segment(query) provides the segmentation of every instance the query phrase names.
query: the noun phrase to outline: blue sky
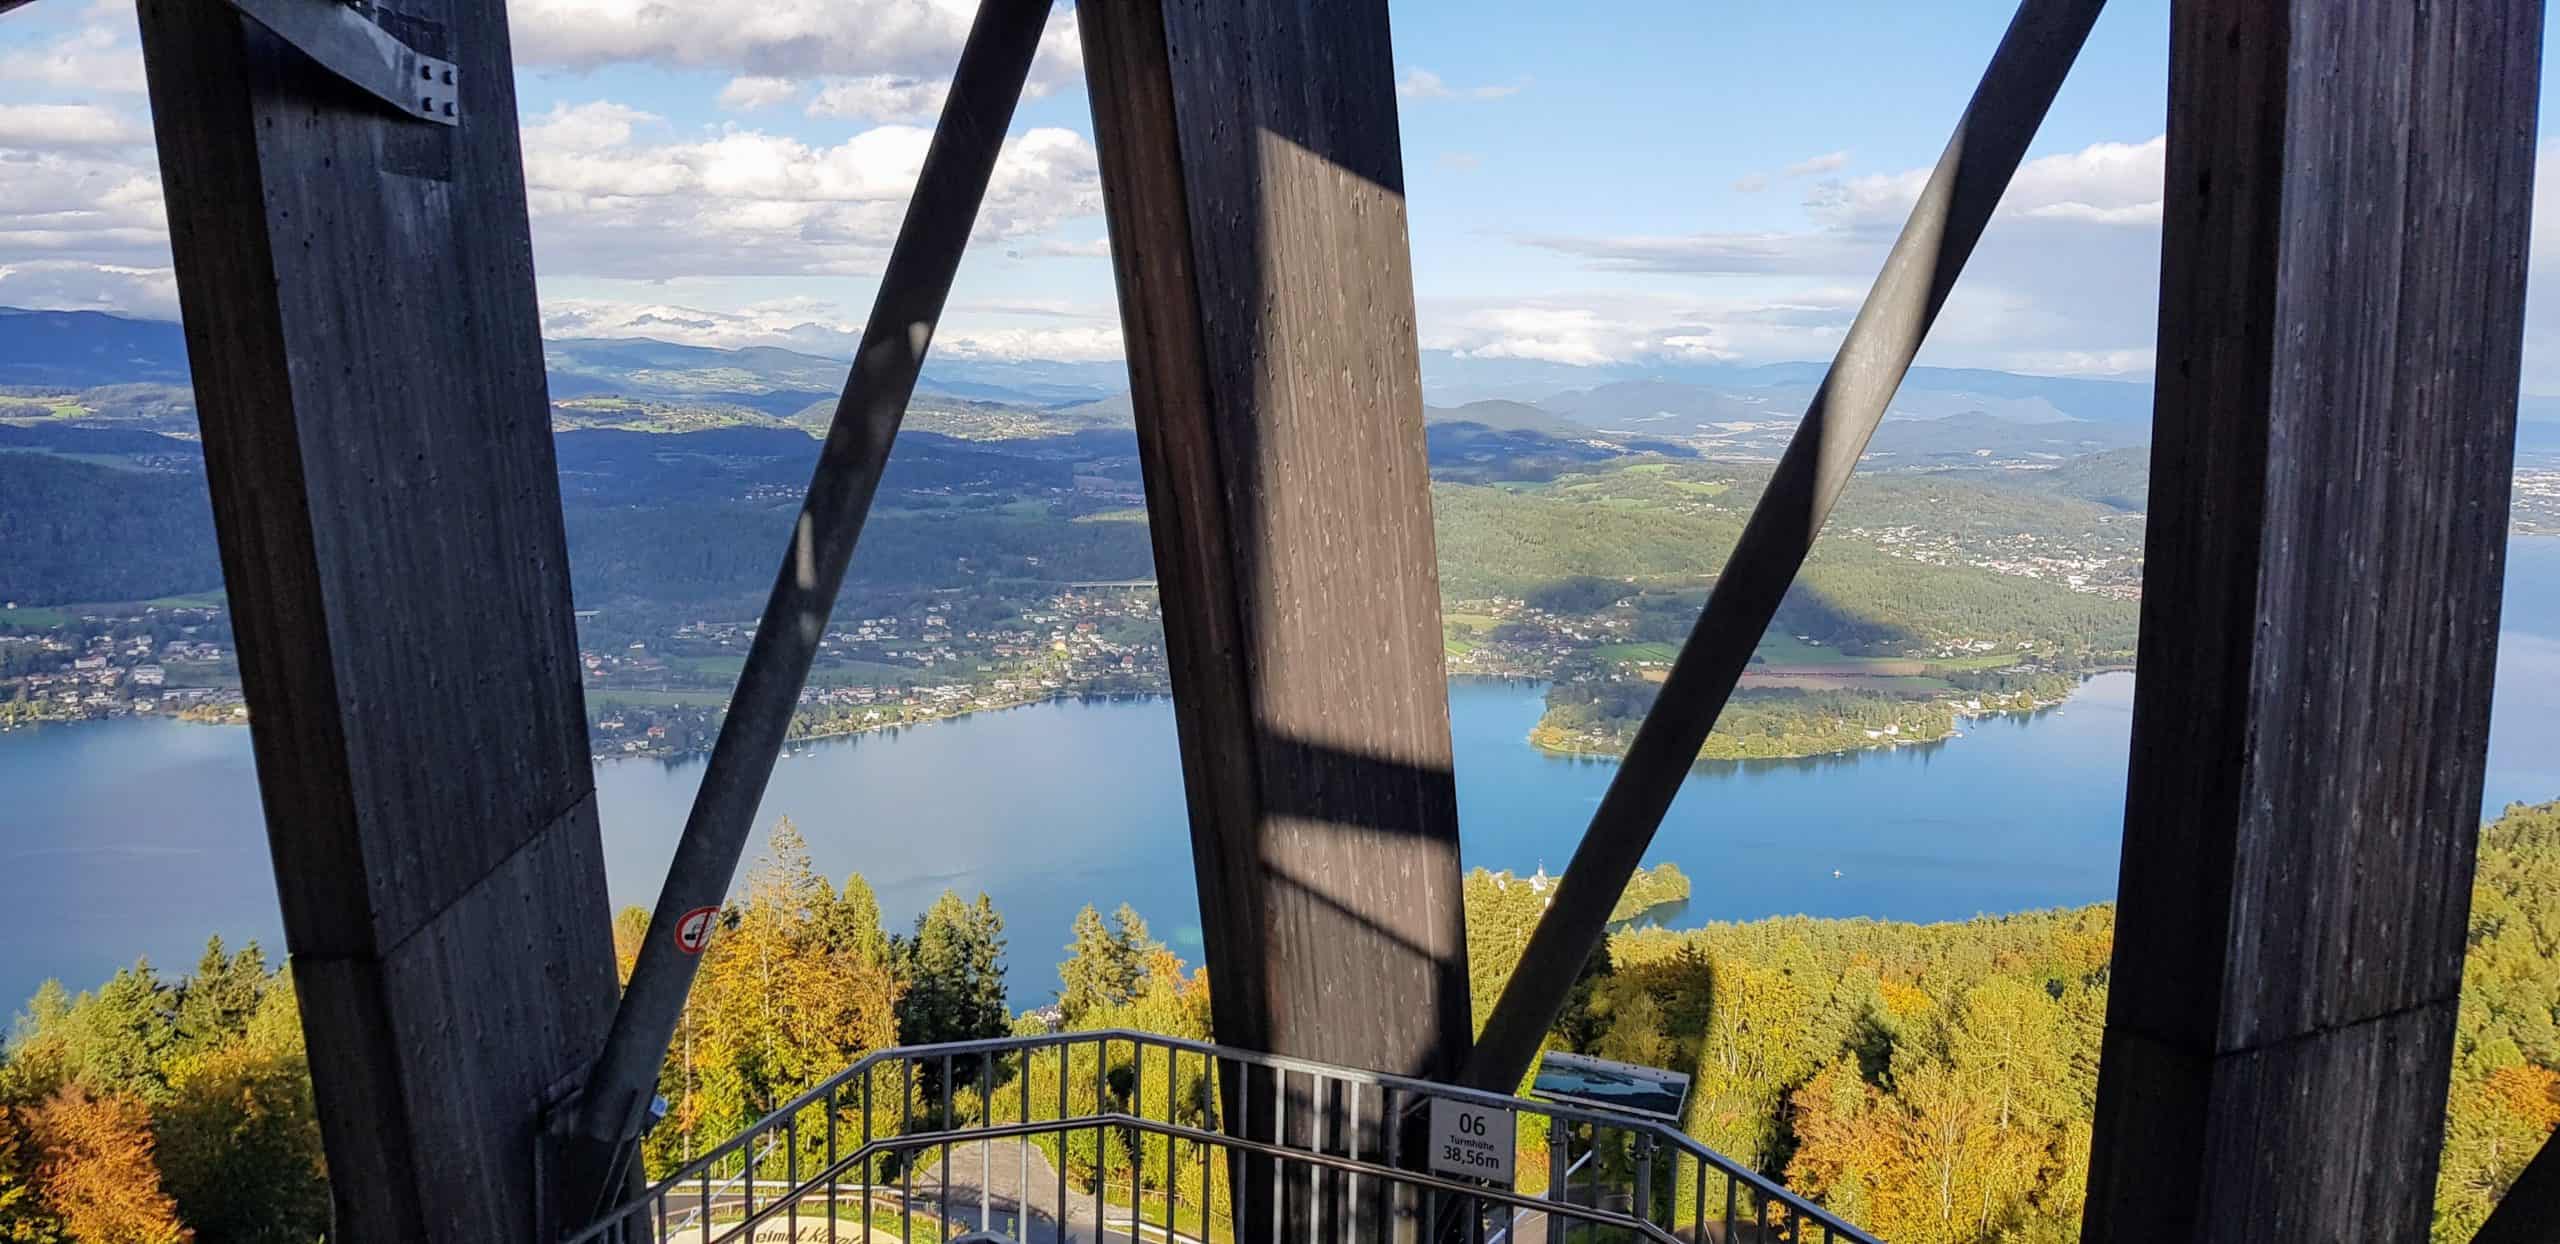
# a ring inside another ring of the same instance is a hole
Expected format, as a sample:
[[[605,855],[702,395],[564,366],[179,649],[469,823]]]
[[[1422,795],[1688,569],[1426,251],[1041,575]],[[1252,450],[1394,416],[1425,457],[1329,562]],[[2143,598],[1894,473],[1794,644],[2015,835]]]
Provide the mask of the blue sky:
[[[1827,357],[2012,11],[2003,4],[1626,2],[1594,7],[1501,2],[1392,5],[1422,344],[1476,356],[1602,366],[1671,359],[1754,362]],[[836,350],[860,323],[969,11],[963,0],[765,0],[750,7],[637,0],[511,0],[538,268],[548,331]],[[2140,375],[2150,368],[2166,62],[2166,0],[2115,0],[2098,25],[1930,348],[1926,361],[2061,374]],[[0,21],[0,302],[175,314],[130,8],[109,0],[40,0]],[[1117,326],[1072,9],[1058,10],[936,349],[985,357],[1117,358]],[[2560,352],[2543,349],[2538,292],[2527,388],[2560,391]]]

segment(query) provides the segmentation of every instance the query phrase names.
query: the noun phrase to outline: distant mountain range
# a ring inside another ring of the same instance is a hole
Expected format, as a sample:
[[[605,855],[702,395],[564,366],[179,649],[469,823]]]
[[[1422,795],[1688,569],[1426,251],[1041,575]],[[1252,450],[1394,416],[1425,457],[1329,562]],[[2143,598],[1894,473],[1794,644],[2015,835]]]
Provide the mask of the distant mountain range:
[[[1826,368],[1816,363],[1589,368],[1522,360],[1464,358],[1442,350],[1423,353],[1427,414],[1433,424],[1474,423],[1491,430],[1641,447],[1662,442],[1749,456],[1774,455],[1802,414]],[[2152,388],[2144,383],[2025,375],[1990,370],[1919,367],[1909,373],[1871,452],[1916,464],[1969,453],[2063,457],[2145,443],[2152,410]],[[607,398],[680,406],[700,416],[733,409],[741,422],[821,426],[844,381],[845,361],[776,347],[718,349],[637,338],[566,338],[544,343],[554,402]],[[94,312],[0,309],[0,387],[77,392],[107,386],[185,386],[189,381],[183,336],[176,324]],[[918,385],[919,408],[965,410],[995,407],[1038,413],[1054,426],[1128,427],[1125,366],[1118,362],[1008,361],[934,358]],[[2525,397],[2520,449],[2528,455],[2560,455],[2560,398]],[[159,401],[164,412],[172,395],[143,390],[115,393],[117,403]]]

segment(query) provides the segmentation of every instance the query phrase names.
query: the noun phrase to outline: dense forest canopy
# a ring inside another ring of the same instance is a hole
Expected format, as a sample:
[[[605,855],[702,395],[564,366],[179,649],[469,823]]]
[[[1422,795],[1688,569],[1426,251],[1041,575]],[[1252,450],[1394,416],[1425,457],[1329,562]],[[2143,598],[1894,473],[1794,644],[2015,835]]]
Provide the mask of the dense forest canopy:
[[[1705,1144],[1776,1177],[1882,1238],[1905,1244],[2072,1240],[2079,1225],[2113,938],[2113,909],[2103,905],[1933,925],[1793,917],[1675,931],[1646,927],[1617,932],[1587,966],[1547,1046],[1693,1074],[1681,1127]],[[0,1064],[0,1240],[45,1244],[97,1241],[310,1241],[327,1228],[325,1172],[289,974],[214,942],[191,976],[167,980],[144,963],[77,997],[49,984],[20,1015]],[[1081,911],[1063,937],[1055,1019],[1009,1013],[1001,984],[1009,933],[991,904],[946,893],[904,933],[885,930],[871,888],[857,875],[838,887],[815,874],[797,829],[783,821],[724,914],[660,1078],[673,1110],[648,1140],[649,1169],[662,1173],[874,1049],[1027,1030],[1126,1028],[1207,1040],[1209,979],[1158,943],[1136,911]],[[2482,834],[2446,1120],[2434,1239],[2461,1244],[2560,1121],[2560,803],[2512,808]],[[1156,1210],[1225,1212],[1224,1169],[1169,1161],[1162,1138],[1093,1128],[1038,1142],[1080,1187],[1137,1188]],[[1124,1049],[1102,1058],[1091,1047],[1004,1066],[1047,1102],[1064,1082],[1079,1102],[1143,1092],[1148,1115],[1201,1123],[1206,1083],[1159,1060],[1139,1074]],[[1471,985],[1480,1024],[1544,904],[1517,875],[1476,871],[1467,884]],[[975,1085],[915,1081],[874,1099],[869,1124],[881,1135],[945,1106],[964,1119],[1016,1118],[1019,1085],[980,1100]],[[1533,1193],[1546,1168],[1543,1133],[1523,1127],[1519,1168]],[[1686,891],[1676,871],[1651,870],[1638,904]],[[646,917],[635,908],[616,922],[626,972]]]

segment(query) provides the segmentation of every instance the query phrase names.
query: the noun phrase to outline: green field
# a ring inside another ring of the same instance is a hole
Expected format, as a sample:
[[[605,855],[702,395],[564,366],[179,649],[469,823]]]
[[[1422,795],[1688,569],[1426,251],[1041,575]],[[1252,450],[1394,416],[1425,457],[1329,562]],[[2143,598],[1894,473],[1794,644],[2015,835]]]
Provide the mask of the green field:
[[[1600,645],[1592,651],[1600,659],[1613,662],[1651,663],[1668,664],[1677,657],[1679,645],[1663,641]]]
[[[1143,508],[1127,507],[1094,512],[1076,517],[1071,521],[1083,523],[1116,523],[1127,522],[1142,523],[1146,521],[1147,513]]]
[[[619,704],[654,707],[724,707],[730,700],[727,691],[615,690],[589,688],[586,698],[590,706]]]
[[[697,677],[734,683],[742,670],[745,659],[743,654],[716,654],[701,656],[675,656],[667,658],[669,664]]]
[[[1861,659],[1849,656],[1829,646],[1809,644],[1784,631],[1774,628],[1762,638],[1755,652],[1767,665],[1788,667],[1807,666],[1851,666],[1859,663]]]
[[[60,606],[40,607],[20,605],[0,610],[0,628],[12,628],[32,630],[49,629],[64,625],[77,616],[72,607]]]
[[[916,667],[855,660],[829,661],[815,669],[809,679],[813,684],[835,686],[873,686],[894,685],[906,682],[931,680],[936,671]]]

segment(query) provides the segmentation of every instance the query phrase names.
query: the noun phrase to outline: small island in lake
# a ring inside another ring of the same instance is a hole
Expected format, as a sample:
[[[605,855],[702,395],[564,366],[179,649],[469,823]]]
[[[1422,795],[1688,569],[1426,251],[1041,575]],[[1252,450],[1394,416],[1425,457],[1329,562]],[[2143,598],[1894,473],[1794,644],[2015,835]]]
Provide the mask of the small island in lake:
[[[2079,673],[2029,667],[1946,675],[1835,677],[1829,685],[1789,686],[1746,685],[1735,692],[1699,753],[1699,760],[1795,759],[1930,742],[1956,736],[1963,718],[2034,712],[2061,703],[2079,683]],[[1528,737],[1539,750],[1569,755],[1624,756],[1659,687],[1643,679],[1597,678],[1552,684],[1544,713]]]
[[[1467,873],[1464,883],[1464,899],[1470,912],[1490,913],[1495,920],[1533,919],[1543,909],[1563,878],[1549,875],[1541,866],[1526,878],[1508,870],[1493,872],[1479,867]],[[1671,862],[1636,870],[1611,910],[1610,924],[1624,924],[1659,909],[1689,900],[1692,882]]]

